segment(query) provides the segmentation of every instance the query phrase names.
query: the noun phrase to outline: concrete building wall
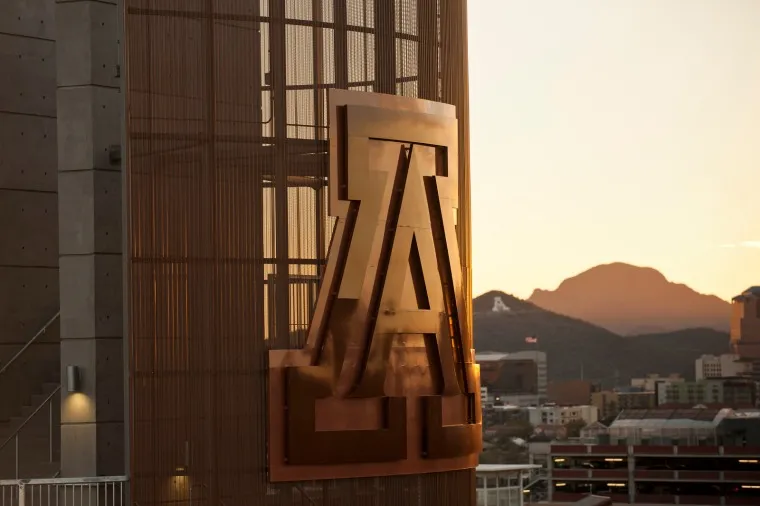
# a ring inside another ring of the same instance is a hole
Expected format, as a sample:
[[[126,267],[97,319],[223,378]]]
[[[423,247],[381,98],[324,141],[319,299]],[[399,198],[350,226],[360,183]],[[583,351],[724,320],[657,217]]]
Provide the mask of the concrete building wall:
[[[124,472],[124,424],[122,282],[121,183],[120,161],[112,157],[112,150],[121,143],[121,120],[122,106],[119,71],[119,20],[117,0],[84,1],[56,3],[57,38],[58,170],[60,257],[61,340],[61,371],[71,364],[80,370],[81,390],[73,393],[64,391],[61,413],[61,476],[119,475]]]
[[[56,157],[55,32],[54,0],[1,0],[0,5],[0,218],[0,355],[0,366],[5,364],[58,312],[58,255]],[[54,322],[43,336],[0,376],[0,424],[19,414],[21,407],[32,402],[31,394],[40,393],[44,382],[57,380],[58,343],[58,325]]]

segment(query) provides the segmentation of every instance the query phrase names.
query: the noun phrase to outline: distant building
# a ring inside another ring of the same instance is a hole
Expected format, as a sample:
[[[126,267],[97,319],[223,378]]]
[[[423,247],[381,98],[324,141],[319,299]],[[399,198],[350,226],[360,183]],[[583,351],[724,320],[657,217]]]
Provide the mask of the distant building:
[[[583,444],[572,442],[551,444],[547,473],[548,501],[566,504],[582,500],[592,494],[610,497],[614,504],[746,505],[753,506],[760,504],[760,464],[757,457],[760,452],[760,419],[757,412],[740,412],[727,409],[656,410],[623,411],[610,427],[603,443]]]
[[[754,286],[749,288],[732,300],[732,310],[730,330],[730,339],[733,351],[748,368],[750,374],[756,378],[760,378],[760,286]]]
[[[516,360],[532,360],[536,363],[537,371],[537,386],[539,399],[540,403],[546,402],[548,395],[548,373],[547,356],[545,352],[534,350],[527,350],[511,353],[510,354],[510,358]]]
[[[688,406],[703,405],[721,405],[727,407],[739,408],[752,406],[756,405],[756,397],[757,387],[753,380],[746,378],[712,378],[692,382],[672,383],[658,383],[657,397],[659,405],[672,404]]]
[[[480,395],[481,403],[481,407],[484,409],[491,406],[493,403],[493,399],[489,396],[488,392],[488,388],[485,386],[481,386]]]
[[[703,355],[695,361],[695,379],[699,380],[713,378],[732,377],[741,376],[750,371],[749,363],[740,361],[740,356],[737,354],[723,354],[721,355]]]
[[[493,399],[493,404],[511,404],[519,406],[538,406],[546,401],[547,393],[547,374],[546,353],[538,351],[523,351],[511,353],[505,353],[485,352],[476,354],[476,361],[480,364],[481,372],[481,385],[487,388],[489,397]]]
[[[631,387],[638,388],[642,391],[653,392],[656,390],[656,383],[661,381],[674,382],[682,382],[686,380],[679,374],[674,373],[667,376],[662,376],[658,374],[649,374],[644,378],[635,378],[631,379]]]
[[[548,402],[555,403],[561,405],[586,405],[591,403],[591,396],[596,387],[589,381],[579,380],[554,381],[548,384]]]
[[[609,433],[609,427],[600,421],[597,421],[589,424],[580,431],[580,436],[582,440],[590,439],[594,439],[598,440],[600,437],[605,436]]]
[[[618,393],[610,390],[604,390],[592,393],[591,400],[591,404],[598,408],[599,416],[602,420],[618,414],[620,410],[619,405]]]
[[[655,392],[638,391],[613,391],[607,390],[598,392],[592,393],[592,404],[598,408],[600,418],[605,419],[612,416],[616,416],[621,410],[628,409],[646,409],[655,407],[657,404],[657,400]]]
[[[529,418],[530,423],[534,426],[551,425],[561,425],[563,426],[572,421],[581,420],[589,424],[597,421],[599,416],[599,410],[594,405],[566,406],[549,406],[545,405],[537,408],[528,408]]]

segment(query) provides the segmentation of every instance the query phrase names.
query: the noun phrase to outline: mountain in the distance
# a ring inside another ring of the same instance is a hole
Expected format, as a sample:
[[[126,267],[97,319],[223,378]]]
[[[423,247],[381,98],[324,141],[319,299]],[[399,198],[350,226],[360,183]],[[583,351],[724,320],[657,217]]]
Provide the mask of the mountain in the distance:
[[[584,378],[601,382],[607,386],[626,384],[631,377],[642,377],[650,373],[668,374],[677,372],[685,377],[694,377],[694,360],[703,354],[719,354],[728,350],[729,334],[710,329],[690,329],[674,332],[628,337],[624,337],[590,323],[544,310],[531,303],[501,292],[491,291],[473,299],[473,316],[475,347],[477,351],[513,352],[530,349],[544,351],[547,355],[549,380],[556,380]],[[527,344],[524,339],[530,335],[538,338],[538,344]]]
[[[584,320],[622,335],[630,335],[672,331],[689,328],[709,328],[721,331],[728,330],[731,304],[715,296],[701,294],[684,285],[670,282],[661,273],[654,269],[621,263],[613,263],[595,267],[563,281],[555,291],[535,289],[528,301],[546,310]]]

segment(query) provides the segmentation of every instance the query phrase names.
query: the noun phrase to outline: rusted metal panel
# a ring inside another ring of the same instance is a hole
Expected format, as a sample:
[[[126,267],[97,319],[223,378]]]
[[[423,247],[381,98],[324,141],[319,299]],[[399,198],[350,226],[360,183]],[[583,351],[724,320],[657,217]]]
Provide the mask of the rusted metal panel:
[[[461,323],[469,333],[470,280],[468,127],[466,53],[466,8],[463,0],[393,0],[396,22],[374,22],[375,2],[366,0],[125,0],[126,183],[128,279],[131,499],[142,506],[192,500],[193,505],[399,505],[457,505],[474,503],[474,472],[468,469],[427,474],[270,484],[267,445],[268,351],[303,348],[318,301],[317,288],[328,267],[328,247],[336,222],[328,213],[330,173],[327,97],[330,88],[376,90],[394,83],[392,93],[450,103],[457,108],[458,154],[451,172],[459,179],[456,237],[461,256],[463,306]],[[331,409],[330,404],[319,404],[316,413]],[[440,13],[441,31],[432,27]],[[378,39],[387,53],[376,53]]]

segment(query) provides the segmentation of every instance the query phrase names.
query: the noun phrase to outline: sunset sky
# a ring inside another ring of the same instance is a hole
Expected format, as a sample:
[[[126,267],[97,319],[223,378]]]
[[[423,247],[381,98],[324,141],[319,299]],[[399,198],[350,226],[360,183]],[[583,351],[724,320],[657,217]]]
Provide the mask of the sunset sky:
[[[554,289],[560,281],[598,264],[619,261],[654,267],[670,279],[727,299],[760,280],[760,0],[470,0],[469,13],[474,275],[474,295],[496,288],[526,298],[534,288]]]

